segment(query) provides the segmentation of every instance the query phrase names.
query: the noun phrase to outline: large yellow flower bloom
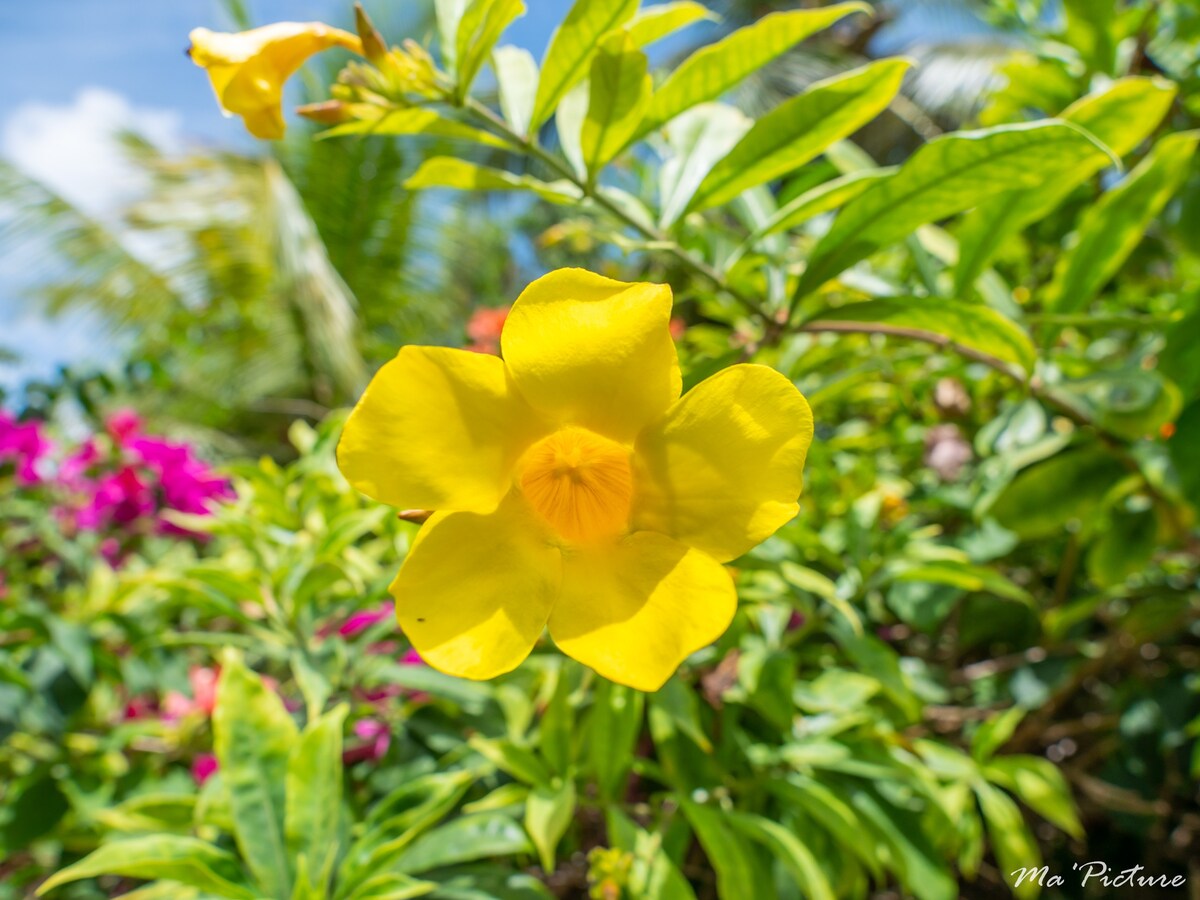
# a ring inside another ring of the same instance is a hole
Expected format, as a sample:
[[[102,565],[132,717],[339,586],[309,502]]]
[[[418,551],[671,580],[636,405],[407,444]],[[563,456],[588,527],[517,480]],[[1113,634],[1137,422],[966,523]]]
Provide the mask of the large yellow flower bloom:
[[[194,29],[190,34],[191,46],[188,52],[193,61],[207,71],[221,108],[228,114],[241,116],[249,132],[260,139],[278,139],[284,135],[285,126],[282,109],[283,84],[315,53],[338,45],[361,54],[361,41],[353,34],[316,22],[302,23],[282,22],[239,33],[216,33],[204,28]]]
[[[813,424],[808,402],[785,376],[765,366],[735,364],[681,395],[680,369],[668,328],[672,295],[667,285],[620,283],[582,270],[566,268],[533,282],[513,305],[501,335],[502,358],[447,348],[407,346],[376,374],[346,424],[338,449],[339,467],[356,489],[392,506],[437,510],[421,529],[391,588],[400,625],[426,662],[450,674],[482,680],[513,669],[525,658],[546,626],[560,649],[610,679],[644,690],[657,690],[688,655],[719,637],[734,616],[737,594],[723,563],[744,554],[795,515]]]

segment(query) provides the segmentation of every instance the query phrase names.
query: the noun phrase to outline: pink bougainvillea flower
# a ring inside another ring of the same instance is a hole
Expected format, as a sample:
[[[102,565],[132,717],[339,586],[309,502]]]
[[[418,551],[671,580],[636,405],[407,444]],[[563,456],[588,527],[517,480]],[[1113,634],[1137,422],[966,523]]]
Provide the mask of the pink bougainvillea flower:
[[[491,308],[487,307],[476,309],[469,318],[466,329],[469,342],[465,349],[475,352],[497,355],[500,350],[500,336],[511,307],[506,306]]]
[[[374,609],[368,610],[361,610],[354,613],[338,628],[338,634],[345,638],[351,638],[361,633],[377,623],[391,618],[394,614],[394,603],[388,602]]]
[[[53,448],[53,443],[43,434],[41,422],[20,422],[4,411],[0,410],[0,462],[10,461],[14,464],[17,481],[28,486],[43,481],[41,465]]]
[[[193,762],[191,769],[192,775],[197,785],[202,785],[218,771],[219,765],[217,758],[212,753],[203,753],[196,756]]]
[[[117,445],[123,445],[140,433],[143,426],[143,421],[135,411],[126,408],[114,412],[105,419],[105,430]]]
[[[531,284],[513,305],[500,336],[503,359],[446,348],[406,347],[376,374],[346,424],[337,452],[341,471],[360,492],[393,506],[437,511],[425,522],[391,588],[400,625],[426,664],[453,675],[483,679],[514,669],[528,655],[545,627],[562,651],[615,681],[644,690],[657,690],[689,654],[715,640],[727,627],[736,609],[736,591],[724,564],[748,551],[796,515],[813,423],[808,403],[788,378],[765,366],[735,364],[681,395],[681,374],[668,327],[672,294],[666,285],[621,283],[578,269],[556,271]]]
[[[343,763],[350,764],[370,760],[377,760],[385,756],[390,746],[391,738],[390,730],[386,722],[377,719],[363,718],[354,723],[352,730],[356,736],[365,742],[360,745],[348,748],[343,753]]]
[[[152,486],[135,467],[127,465],[104,477],[99,481],[89,502],[77,515],[77,523],[82,529],[99,530],[111,524],[126,525],[153,512],[155,508],[155,499]]]

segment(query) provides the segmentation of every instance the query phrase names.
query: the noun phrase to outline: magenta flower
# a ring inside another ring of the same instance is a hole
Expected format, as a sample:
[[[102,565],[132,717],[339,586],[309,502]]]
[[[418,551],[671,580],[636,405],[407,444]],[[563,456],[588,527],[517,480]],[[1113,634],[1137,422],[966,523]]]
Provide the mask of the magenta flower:
[[[90,501],[79,513],[77,521],[81,528],[98,531],[110,524],[127,525],[144,516],[151,514],[155,508],[155,497],[150,485],[133,466],[124,466],[116,472],[105,476],[99,481]]]
[[[42,479],[38,464],[51,452],[53,445],[42,432],[41,423],[34,421],[23,423],[19,422],[6,412],[0,410],[0,462],[12,461],[15,467],[18,482],[27,485],[39,483]]]
[[[105,429],[113,440],[118,446],[123,446],[132,438],[141,433],[143,422],[139,415],[131,409],[125,408],[114,412],[105,419]]]
[[[350,764],[367,760],[377,760],[383,758],[390,746],[390,729],[386,723],[377,719],[366,718],[355,722],[352,730],[357,738],[362,739],[365,743],[346,749],[343,754],[343,764]]]
[[[191,769],[192,775],[197,785],[202,785],[218,771],[219,765],[217,758],[212,753],[203,753],[196,756],[193,762]]]
[[[361,610],[354,613],[338,628],[338,634],[345,638],[351,638],[361,633],[379,622],[391,618],[394,614],[394,604],[390,601],[372,610]]]
[[[233,492],[228,480],[215,475],[209,467],[195,456],[187,445],[150,437],[134,437],[125,445],[134,456],[157,476],[162,495],[163,504],[166,508],[189,514],[208,514],[211,501],[232,498]],[[167,522],[159,522],[159,532],[188,536],[194,536],[193,532]]]

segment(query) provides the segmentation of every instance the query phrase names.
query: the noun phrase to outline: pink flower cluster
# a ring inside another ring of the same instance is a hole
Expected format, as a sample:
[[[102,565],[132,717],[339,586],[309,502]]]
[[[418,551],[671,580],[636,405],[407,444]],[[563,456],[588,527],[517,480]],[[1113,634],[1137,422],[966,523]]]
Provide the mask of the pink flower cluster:
[[[43,422],[20,422],[0,410],[0,467],[11,463],[17,483],[25,487],[38,486],[57,494],[55,505],[57,518],[66,531],[82,530],[109,534],[100,551],[114,564],[126,555],[132,538],[151,533],[190,537],[197,535],[161,517],[166,509],[196,515],[208,514],[212,502],[233,497],[230,485],[195,455],[191,446],[144,433],[142,420],[130,410],[115,412],[105,421],[105,435],[93,435],[54,462],[52,442],[44,435]]]

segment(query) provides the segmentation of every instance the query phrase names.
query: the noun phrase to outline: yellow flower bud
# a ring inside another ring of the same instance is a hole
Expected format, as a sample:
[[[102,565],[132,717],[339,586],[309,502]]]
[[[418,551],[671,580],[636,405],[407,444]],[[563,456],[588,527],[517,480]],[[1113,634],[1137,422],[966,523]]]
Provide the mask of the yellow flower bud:
[[[194,62],[207,71],[221,107],[226,114],[241,116],[250,133],[261,139],[277,139],[283,136],[285,127],[282,110],[283,84],[315,53],[338,45],[361,54],[361,41],[352,34],[320,23],[298,23],[282,22],[239,33],[218,33],[202,28],[192,30],[189,54]]]

